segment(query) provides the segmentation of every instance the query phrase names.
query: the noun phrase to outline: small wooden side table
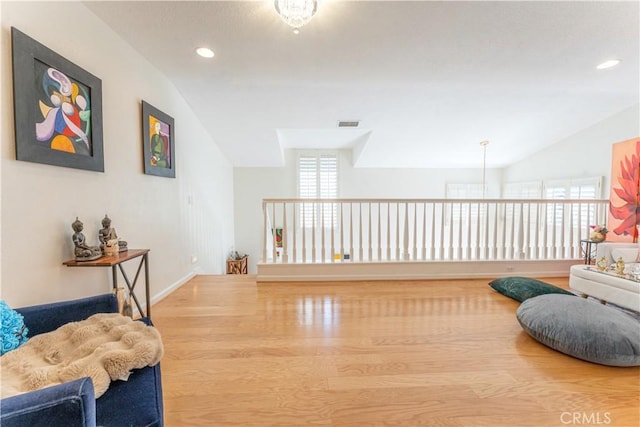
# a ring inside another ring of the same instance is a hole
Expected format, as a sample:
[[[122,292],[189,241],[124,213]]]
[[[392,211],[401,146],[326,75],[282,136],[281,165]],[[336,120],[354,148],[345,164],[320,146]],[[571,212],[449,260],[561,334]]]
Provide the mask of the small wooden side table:
[[[89,261],[78,261],[74,259],[65,262],[62,264],[71,267],[111,267],[112,271],[112,277],[113,289],[117,291],[118,286],[117,277],[117,268],[119,269],[125,281],[130,294],[136,305],[141,316],[151,318],[150,310],[151,311],[148,258],[149,249],[129,249],[128,251],[122,252],[112,256],[104,256],[95,260]],[[146,304],[146,315],[143,310],[134,291],[141,269],[144,265],[145,269],[145,282]],[[135,276],[132,282],[131,282],[121,264],[126,261],[141,257]]]
[[[226,274],[247,274],[248,255],[246,255],[241,258],[236,260],[237,259],[228,259],[226,262]]]
[[[580,241],[584,254],[584,264],[591,265],[595,259],[595,255],[597,244],[602,242],[600,241],[596,241],[589,239],[581,239]]]

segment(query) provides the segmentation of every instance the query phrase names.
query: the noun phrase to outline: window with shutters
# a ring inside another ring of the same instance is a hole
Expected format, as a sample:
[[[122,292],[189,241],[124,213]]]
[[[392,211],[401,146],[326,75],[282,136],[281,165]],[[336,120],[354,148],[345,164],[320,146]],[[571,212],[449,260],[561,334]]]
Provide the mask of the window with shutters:
[[[300,154],[298,158],[298,198],[305,199],[334,199],[338,197],[338,159],[336,154],[330,153],[321,153],[317,154]],[[322,224],[327,228],[336,224],[337,214],[337,205],[333,203],[301,203],[299,215],[300,226],[308,228]]]
[[[560,180],[548,181],[544,183],[544,190],[543,194],[545,199],[564,200],[574,200],[597,199],[601,197],[602,193],[602,177],[589,178],[574,180]],[[558,204],[556,205],[548,205],[546,218],[548,225],[561,225],[563,213],[570,214],[564,210],[571,209],[571,213],[572,223],[575,228],[581,228],[586,229],[595,218],[595,206],[588,207],[583,204],[580,209],[573,209],[571,205]]]
[[[527,182],[506,182],[503,191],[503,199],[542,199],[542,181],[529,181]]]
[[[542,181],[529,181],[527,182],[506,182],[503,189],[503,199],[542,199]],[[537,224],[537,220],[539,213],[538,205],[530,205],[527,210],[522,213],[527,216],[529,221],[533,224]],[[514,204],[506,204],[504,211],[505,218],[512,219],[517,212],[514,209]]]
[[[482,184],[472,183],[456,183],[454,184],[446,184],[445,195],[447,199],[482,199]]]
[[[450,199],[483,199],[483,185],[474,183],[456,183],[454,184],[446,184],[445,191],[445,198]],[[476,203],[472,204],[464,203],[454,203],[450,205],[452,210],[451,215],[447,215],[447,224],[449,220],[449,216],[455,223],[461,220],[466,222],[468,217],[474,223],[479,214],[484,214],[485,208],[484,204],[479,205]]]

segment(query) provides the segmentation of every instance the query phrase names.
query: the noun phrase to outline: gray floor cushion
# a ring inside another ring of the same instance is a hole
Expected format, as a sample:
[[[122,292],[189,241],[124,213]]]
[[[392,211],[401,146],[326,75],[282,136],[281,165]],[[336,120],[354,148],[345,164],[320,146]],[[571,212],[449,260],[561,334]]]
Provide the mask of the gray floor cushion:
[[[617,309],[581,298],[559,294],[548,294],[528,299],[520,305],[516,313],[518,320],[526,332],[536,340],[556,350],[577,358],[599,364],[614,366],[640,366],[640,321]]]

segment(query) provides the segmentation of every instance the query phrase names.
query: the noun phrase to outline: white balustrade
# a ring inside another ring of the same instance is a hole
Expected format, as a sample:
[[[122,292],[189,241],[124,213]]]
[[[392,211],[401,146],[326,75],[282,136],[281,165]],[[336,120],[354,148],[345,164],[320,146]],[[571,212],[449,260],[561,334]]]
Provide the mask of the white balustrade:
[[[581,257],[580,240],[588,238],[590,224],[605,224],[608,200],[490,199],[457,200],[453,199],[264,199],[263,204],[263,238],[262,263],[387,262],[397,261],[500,260],[525,260],[576,259]],[[281,230],[282,240],[276,239],[276,234]]]

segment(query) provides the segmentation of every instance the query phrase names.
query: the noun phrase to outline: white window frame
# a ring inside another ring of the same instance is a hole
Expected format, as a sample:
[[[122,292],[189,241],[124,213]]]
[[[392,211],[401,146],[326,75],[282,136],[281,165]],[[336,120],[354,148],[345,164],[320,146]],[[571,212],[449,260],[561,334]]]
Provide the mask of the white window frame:
[[[483,183],[447,183],[445,186],[445,199],[458,200],[483,199]],[[472,222],[476,221],[479,214],[484,215],[485,205],[480,205],[480,213],[477,204],[471,206],[470,216],[468,211],[468,204],[464,203],[453,203],[447,205],[452,209],[451,216],[447,211],[445,221],[448,226],[450,217],[456,223],[461,220],[466,224],[469,217]],[[484,193],[486,194],[487,187],[485,183]]]
[[[297,185],[297,196],[301,199],[307,198],[320,199],[336,199],[339,195],[339,177],[340,161],[338,151],[302,151],[298,152],[296,164],[297,177],[296,181]],[[313,227],[314,219],[316,227],[323,225],[326,229],[337,225],[337,221],[338,207],[336,203],[322,204],[313,205],[302,203],[298,215],[299,227],[309,228]],[[315,189],[308,189],[306,192],[303,188],[302,176],[303,172],[301,169],[303,159],[315,159],[315,173]],[[333,170],[323,170],[322,159],[333,159],[335,166]],[[324,224],[321,224],[323,216],[324,214]]]
[[[561,179],[545,181],[543,184],[543,198],[554,200],[582,200],[601,199],[604,176],[574,179]],[[575,229],[579,228],[584,229],[589,225],[586,223],[596,215],[592,208],[588,211],[584,210],[580,213],[576,211],[572,212],[572,224]],[[566,205],[557,205],[552,210],[548,210],[546,216],[547,225],[555,224],[560,227],[560,220]],[[579,216],[581,219],[581,224],[577,224]],[[585,195],[582,194],[585,190],[589,192]],[[590,186],[594,191],[589,191]],[[555,213],[555,223],[554,220],[554,211]]]
[[[594,177],[575,179],[563,179],[544,181],[544,190],[543,194],[545,199],[552,198],[548,196],[548,191],[552,188],[564,188],[565,194],[570,196],[560,199],[599,199],[602,195],[603,176]],[[587,187],[592,185],[594,192],[588,197],[580,197],[581,187]]]
[[[506,182],[504,185],[502,195],[502,199],[542,199],[543,188],[543,184],[541,180],[534,180],[536,181]]]

